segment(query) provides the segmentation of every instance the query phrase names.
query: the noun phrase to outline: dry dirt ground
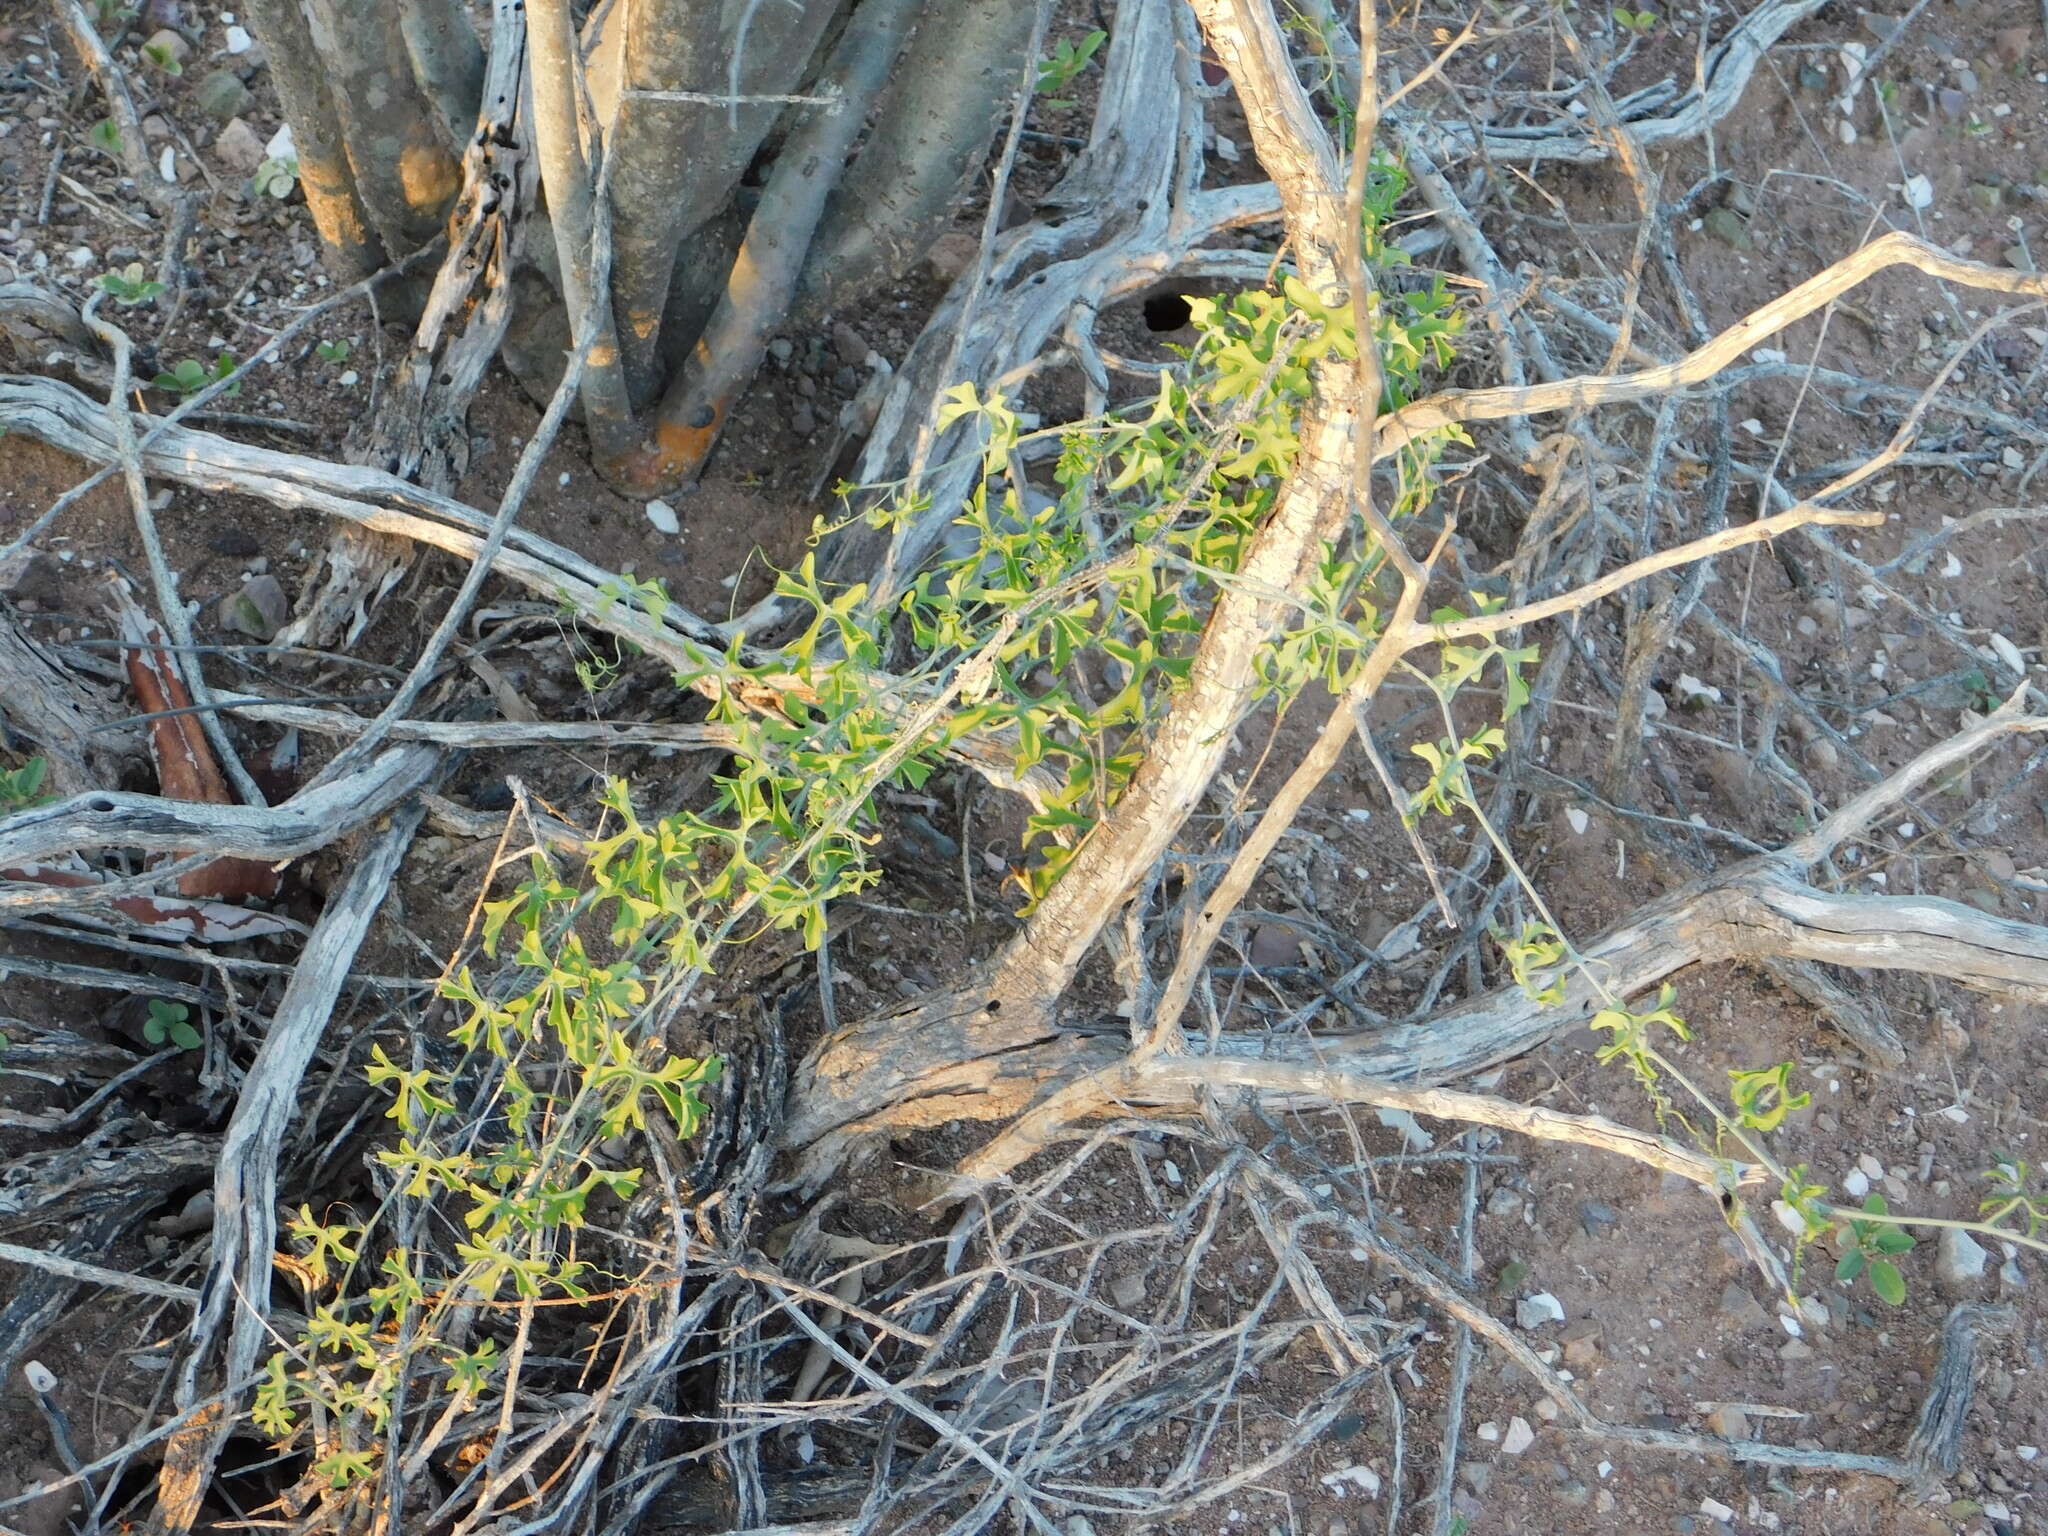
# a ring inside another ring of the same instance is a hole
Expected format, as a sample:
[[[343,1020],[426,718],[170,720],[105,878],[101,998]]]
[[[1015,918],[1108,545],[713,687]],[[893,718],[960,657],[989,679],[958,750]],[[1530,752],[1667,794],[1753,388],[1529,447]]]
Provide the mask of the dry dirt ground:
[[[1534,1330],[1605,1417],[1658,1427],[1725,1427],[1733,1403],[1753,1436],[1839,1450],[1897,1452],[1912,1425],[1947,1306],[1928,1241],[1908,1261],[1905,1305],[1834,1287],[1822,1259],[1803,1278],[1829,1319],[1792,1335],[1701,1192],[1588,1151],[1489,1140],[1478,1192],[1477,1271],[1506,1315],[1532,1292],[1554,1295],[1564,1317]],[[1934,1],[1907,26],[1839,4],[1790,34],[1710,138],[1658,158],[1667,198],[1712,171],[1726,175],[1680,234],[1679,258],[1714,327],[1892,226],[1983,258],[2026,262],[2048,248],[2048,53],[2033,5]],[[1971,1532],[2048,1530],[2036,1493],[2048,1431],[2048,1277],[2008,1250],[1973,1294],[2015,1302],[2019,1325],[1996,1343],[1956,1476],[1929,1502],[1872,1477],[1802,1476],[1631,1452],[1557,1428],[1513,1366],[1481,1354],[1470,1390],[1453,1528],[1481,1532]],[[1678,1056],[1699,1079],[1788,1059],[1815,1100],[1783,1133],[1783,1155],[1838,1189],[1852,1171],[1915,1212],[1968,1216],[1994,1157],[2032,1158],[2048,1064],[2042,1013],[1894,975],[1868,984],[1910,1043],[1904,1067],[1878,1070],[1760,974],[1717,966],[1680,976],[1680,1006],[1698,1035]],[[592,476],[577,432],[564,433],[528,506],[528,525],[614,569],[662,578],[696,612],[723,617],[798,556],[868,349],[899,359],[949,272],[927,270],[819,334],[786,337],[669,538]],[[1925,620],[1801,553],[1803,591],[1768,553],[1723,560],[1707,604],[1779,655],[1785,674],[1880,768],[1898,766],[1986,701]],[[231,69],[254,91],[240,115],[263,141],[280,125],[261,63],[222,52],[227,16],[187,4],[179,17],[202,39],[180,80],[138,71],[180,173],[206,185],[204,298],[148,344],[158,365],[246,350],[322,287],[303,203],[248,197],[194,91],[209,70]],[[0,270],[81,296],[101,271],[155,254],[87,131],[98,110],[36,8],[0,7]],[[886,808],[885,885],[847,910],[834,950],[843,1008],[925,990],[1008,931],[1004,870],[1020,854],[1015,814],[948,783]],[[1369,772],[1354,764],[1327,783],[1254,896],[1230,995],[1321,965],[1286,919],[1307,918],[1376,947],[1427,910],[1428,889]],[[1404,1464],[1374,1392],[1293,1466],[1166,1530],[1357,1536],[1384,1528],[1387,1480],[1406,1484],[1405,1530],[1425,1529],[1451,1349],[1432,1339],[1403,1376]],[[1794,835],[1796,810],[1752,766],[1754,676],[1695,624],[1659,679],[1668,706],[1643,747],[1677,799],[1655,810],[1716,861]],[[1846,877],[1872,889],[1929,891],[2039,922],[2048,893],[2048,809],[2037,777],[1980,816],[1980,795],[2030,765],[2013,749],[1866,841]],[[1640,853],[1635,820],[1578,794],[1606,755],[1607,699],[1561,698],[1540,763],[1559,777],[1544,810],[1511,831],[1519,855],[1569,932],[1588,936],[1679,881]],[[1634,232],[1628,183],[1608,167],[1513,174],[1487,215],[1503,257],[1611,318]],[[1908,274],[1884,277],[1774,343],[1785,357],[1917,386],[1986,308]],[[398,346],[359,311],[258,377],[221,431],[332,455],[370,403],[380,350]],[[2038,664],[2048,629],[2039,525],[2020,518],[1971,530],[1900,582],[1977,644],[1998,633]],[[2038,501],[2035,455],[1949,421],[1877,492],[1891,522],[1848,545],[1874,566],[1945,520]],[[296,596],[325,530],[256,502],[170,493],[165,539],[213,639],[219,602],[265,572]],[[146,1415],[164,1361],[150,1346],[175,1320],[118,1302],[78,1309],[43,1344],[84,1451],[109,1445]],[[1402,1138],[1368,1116],[1285,1122],[1339,1197],[1369,1198],[1447,1254],[1461,1209],[1461,1167],[1422,1155],[1401,1164]],[[104,637],[100,568],[141,568],[125,503],[111,484],[81,502],[14,578],[9,600],[40,635],[66,644]],[[1742,383],[1730,399],[1741,461],[1804,473],[1880,444],[1897,413],[1839,410],[1789,372]],[[1205,1432],[1215,1472],[1257,1459],[1330,1378],[1319,1352],[1294,1350],[1249,1382],[1226,1425],[1174,1425],[1118,1449],[1105,1479],[1142,1484]],[[441,837],[419,845],[365,963],[378,972],[429,976],[469,908],[480,850]],[[701,762],[526,751],[466,765],[449,794],[497,810],[512,776],[570,816],[599,774],[627,773],[646,804],[665,809],[703,790]],[[435,558],[407,578],[345,661],[267,665],[243,678],[347,700],[418,643],[459,573]],[[1578,1035],[1506,1067],[1496,1092],[1643,1124],[1641,1095]],[[1060,1219],[1095,1233],[1141,1226],[1154,1191],[1202,1178],[1201,1154],[1137,1138],[1125,1166],[1070,1190]],[[914,1236],[906,1179],[967,1143],[943,1136],[900,1145],[847,1184],[834,1221],[877,1238]],[[2048,337],[2037,314],[1969,358],[1953,388],[2048,426],[2040,386]],[[471,417],[479,448],[462,497],[490,506],[538,412],[510,379],[494,374]],[[506,686],[544,713],[576,717],[599,707],[574,678],[572,645],[541,633],[491,653]],[[10,538],[83,472],[58,453],[12,438],[0,443],[0,541]],[[1519,7],[1501,43],[1476,45],[1447,73],[1470,102],[1490,78],[1532,85],[1567,65]],[[0,1011],[132,1041],[132,1005],[15,976],[0,983]],[[1198,1315],[1215,1320],[1271,1276],[1262,1247],[1226,1233],[1199,1282]],[[1342,1305],[1449,1328],[1333,1239],[1326,1268]],[[19,1380],[0,1385],[0,1496],[52,1458]],[[1402,1010],[1450,935],[1425,915],[1407,952],[1372,975],[1360,1000]],[[1687,69],[1706,11],[1664,16],[1618,84]],[[192,1278],[190,1236],[172,1218],[108,1263]],[[1086,96],[1025,148],[1019,200],[1051,183]],[[1830,747],[1808,743],[1802,769],[1828,805],[1859,783]],[[662,717],[662,684],[636,677],[601,701],[611,717]],[[206,1113],[173,1068],[146,1083],[145,1113]],[[342,865],[333,853],[309,862],[286,906],[308,916]],[[1615,613],[1595,609],[1577,639],[1613,673],[1621,650]],[[1844,49],[1892,45],[1844,116]],[[1157,1260],[1121,1249],[1104,1282],[1142,1299]],[[794,960],[771,950],[726,982],[727,1002]],[[1232,770],[1257,776],[1272,722],[1246,728]],[[1169,341],[1129,314],[1118,338],[1135,354]],[[1466,827],[1435,836],[1445,865],[1461,862]],[[861,1443],[821,1434],[817,1449],[859,1462]],[[0,1103],[24,1107],[43,1089],[0,1081]],[[1217,130],[1242,149],[1248,138],[1227,100]],[[0,1127],[6,1158],[40,1143]],[[346,340],[349,358],[325,361],[311,343]],[[1511,541],[1477,506],[1467,526]],[[168,1219],[194,1190],[163,1191]],[[1966,831],[1959,856],[1936,828]]]

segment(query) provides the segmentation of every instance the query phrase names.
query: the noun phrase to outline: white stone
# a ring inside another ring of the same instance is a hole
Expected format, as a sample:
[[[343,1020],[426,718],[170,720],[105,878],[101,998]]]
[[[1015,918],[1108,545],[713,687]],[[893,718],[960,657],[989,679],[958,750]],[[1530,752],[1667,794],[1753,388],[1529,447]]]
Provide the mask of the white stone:
[[[1354,1484],[1362,1490],[1368,1499],[1376,1499],[1381,1491],[1381,1477],[1371,1468],[1363,1464],[1355,1464],[1321,1476],[1320,1482],[1341,1497],[1345,1492],[1345,1483]]]
[[[1518,1325],[1525,1329],[1535,1329],[1550,1323],[1562,1323],[1565,1319],[1565,1312],[1560,1302],[1551,1293],[1539,1292],[1518,1300],[1516,1311]]]
[[[1566,818],[1575,835],[1584,835],[1589,827],[1589,818],[1586,812],[1574,806],[1565,809]]]
[[[1934,190],[1930,180],[1925,174],[1917,174],[1908,178],[1900,187],[1901,194],[1908,208],[1915,210],[1923,210],[1931,206],[1934,201]]]
[[[1723,702],[1723,694],[1718,688],[1708,684],[1688,673],[1681,673],[1677,681],[1677,689],[1681,697],[1687,699],[1698,699],[1704,703],[1717,704]]]
[[[1986,1270],[1988,1258],[1986,1250],[1961,1228],[1945,1228],[1939,1241],[1936,1271],[1938,1283],[1953,1295],[1973,1293]]]
[[[240,55],[249,51],[254,43],[254,39],[246,29],[239,25],[231,25],[226,28],[225,39],[225,50],[230,55]]]
[[[1483,1441],[1489,1443],[1497,1442],[1500,1437],[1499,1427],[1490,1420],[1479,1425],[1477,1432],[1479,1438]]]
[[[1534,1442],[1535,1434],[1528,1422],[1520,1416],[1515,1416],[1511,1420],[1501,1444],[1502,1454],[1518,1455],[1528,1450]]]
[[[1843,1179],[1843,1188],[1846,1195],[1853,1200],[1860,1201],[1870,1192],[1870,1181],[1860,1168],[1850,1169]]]
[[[296,149],[291,127],[287,124],[279,129],[268,142],[265,147],[266,158],[283,161],[297,159]]]
[[[654,500],[646,504],[645,513],[648,520],[657,531],[667,535],[676,535],[680,530],[679,519],[674,509],[663,500]]]
[[[1429,1151],[1434,1145],[1434,1135],[1421,1126],[1412,1113],[1402,1109],[1382,1106],[1377,1109],[1376,1118],[1381,1125],[1398,1131],[1402,1134],[1406,1150],[1413,1152]]]
[[[1711,1498],[1703,1498],[1699,1507],[1700,1513],[1715,1521],[1725,1523],[1733,1520],[1735,1512],[1732,1508]]]

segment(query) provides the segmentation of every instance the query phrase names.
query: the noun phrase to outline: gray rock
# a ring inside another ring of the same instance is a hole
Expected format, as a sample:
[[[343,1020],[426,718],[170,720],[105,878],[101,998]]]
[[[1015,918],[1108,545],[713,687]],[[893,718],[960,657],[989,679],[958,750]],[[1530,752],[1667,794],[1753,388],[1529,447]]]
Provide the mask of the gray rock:
[[[253,96],[238,75],[228,70],[216,70],[203,77],[194,88],[194,98],[206,115],[223,124],[237,117],[253,104]]]
[[[1705,1423],[1709,1433],[1730,1440],[1746,1440],[1750,1438],[1749,1424],[1745,1413],[1739,1407],[1723,1403],[1706,1417]]]
[[[246,121],[238,116],[228,122],[216,138],[213,147],[215,157],[224,167],[240,176],[251,176],[266,158],[264,141]]]
[[[289,614],[289,605],[282,586],[275,577],[266,574],[253,577],[239,590],[223,599],[220,606],[219,617],[224,628],[267,643],[283,625]]]
[[[1582,1204],[1580,1208],[1580,1217],[1582,1228],[1589,1237],[1598,1238],[1603,1237],[1620,1222],[1618,1214],[1609,1206],[1602,1202],[1590,1201]]]
[[[1565,1321],[1564,1309],[1555,1297],[1546,1292],[1540,1292],[1520,1299],[1517,1303],[1516,1316],[1518,1325],[1525,1329],[1535,1329],[1550,1323]]]
[[[142,46],[154,58],[162,58],[181,66],[190,58],[191,46],[184,36],[171,28],[162,28],[150,36]]]
[[[1938,1245],[1936,1271],[1937,1282],[1945,1292],[1954,1297],[1972,1296],[1976,1293],[1987,1269],[1988,1254],[1968,1233],[1959,1228],[1944,1228]]]
[[[1730,1285],[1722,1292],[1717,1309],[1720,1315],[1739,1329],[1747,1330],[1768,1326],[1770,1318],[1761,1305],[1745,1290],[1738,1286]]]
[[[1704,219],[1704,227],[1710,235],[1739,251],[1749,251],[1755,247],[1749,232],[1748,223],[1734,208],[1722,207],[1709,212]]]

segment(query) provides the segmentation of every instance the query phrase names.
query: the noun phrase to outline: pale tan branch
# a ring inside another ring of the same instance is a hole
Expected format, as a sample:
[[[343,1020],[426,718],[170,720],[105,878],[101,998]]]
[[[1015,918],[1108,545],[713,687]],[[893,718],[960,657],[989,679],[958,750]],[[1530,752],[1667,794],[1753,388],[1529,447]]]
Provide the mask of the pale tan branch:
[[[2048,717],[2024,715],[2018,711],[2030,688],[2024,682],[1997,710],[1984,719],[1927,749],[1894,773],[1845,803],[1811,832],[1783,848],[1777,857],[1805,868],[1822,860],[1897,806],[1920,785],[1969,759],[1992,743],[2009,735],[2034,734],[2048,731]]]
[[[1804,503],[1789,511],[1723,530],[1633,561],[1566,593],[1512,609],[1448,623],[1417,626],[1414,644],[1445,642],[1492,635],[1586,607],[1655,573],[1696,562],[1809,525],[1881,526],[1885,514],[1875,511],[1835,511]]]
[[[1193,1111],[1203,1095],[1247,1091],[1295,1108],[1326,1109],[1341,1104],[1366,1104],[1513,1131],[1533,1139],[1580,1145],[1642,1163],[1716,1191],[1761,1183],[1765,1176],[1763,1167],[1714,1159],[1666,1138],[1594,1115],[1572,1114],[1486,1095],[1439,1088],[1414,1088],[1319,1063],[1188,1056],[1158,1056],[1122,1062],[1059,1089],[962,1163],[948,1193],[956,1198],[980,1181],[1002,1177],[1056,1141],[1066,1127],[1082,1119],[1140,1108]]]
[[[1758,309],[1675,362],[1626,374],[1587,376],[1534,385],[1445,392],[1411,404],[1382,421],[1377,456],[1384,459],[1423,436],[1453,424],[1504,419],[1645,399],[1712,378],[1759,344],[1882,271],[1898,265],[1911,266],[1931,277],[1989,291],[2048,297],[2048,277],[1961,259],[1913,235],[1894,231],[1865,246]]]

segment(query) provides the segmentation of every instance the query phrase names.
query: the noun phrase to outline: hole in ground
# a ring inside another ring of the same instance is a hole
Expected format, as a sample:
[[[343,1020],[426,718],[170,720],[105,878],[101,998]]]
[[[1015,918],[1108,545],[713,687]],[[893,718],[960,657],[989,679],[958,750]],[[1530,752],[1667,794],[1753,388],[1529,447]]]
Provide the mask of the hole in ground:
[[[1191,308],[1187,294],[1167,291],[1153,294],[1143,301],[1142,311],[1146,327],[1153,333],[1173,332],[1184,328],[1191,323]]]

